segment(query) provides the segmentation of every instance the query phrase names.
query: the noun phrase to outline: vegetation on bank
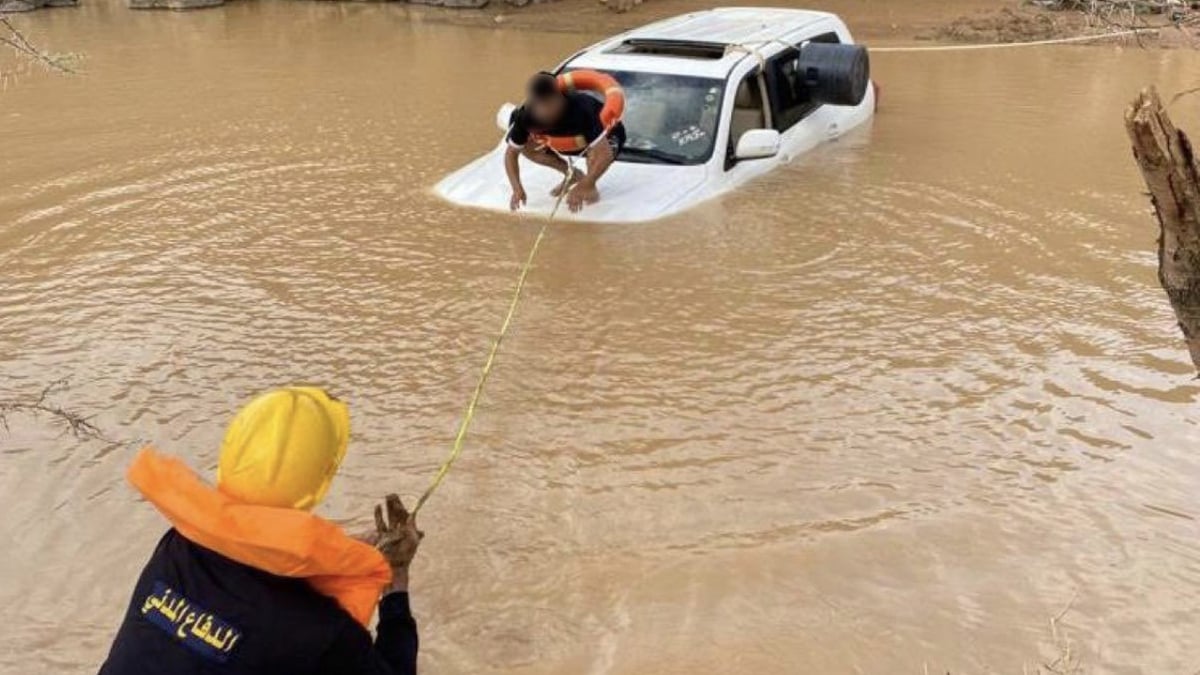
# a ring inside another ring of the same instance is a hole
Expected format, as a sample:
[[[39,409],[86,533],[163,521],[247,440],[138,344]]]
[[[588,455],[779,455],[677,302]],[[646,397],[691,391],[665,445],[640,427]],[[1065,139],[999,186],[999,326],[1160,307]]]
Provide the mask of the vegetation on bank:
[[[886,13],[842,0],[812,0],[811,6],[841,13],[869,39],[918,39],[979,44],[1025,42],[1136,29],[1142,30],[1131,42],[1177,47],[1200,46],[1200,0],[949,0],[939,7],[917,4],[910,10],[890,7]],[[652,0],[381,0],[431,8],[425,18],[456,23],[488,25],[502,23],[517,28],[529,27],[541,30],[593,31],[602,26],[616,32],[681,11],[702,9],[723,4],[720,0],[689,0],[667,4]],[[197,9],[222,5],[227,0],[124,0],[131,9]],[[73,6],[81,0],[0,0],[0,14],[46,7]],[[764,4],[777,4],[782,0],[766,0]],[[441,12],[441,8],[467,11]]]
[[[1139,30],[1130,37],[1130,42],[1143,45],[1154,44],[1161,46],[1200,47],[1200,2],[1184,2],[1180,0],[1028,0],[1022,4],[960,17],[918,37],[923,39],[967,43],[1008,43],[1049,40],[1082,35]]]

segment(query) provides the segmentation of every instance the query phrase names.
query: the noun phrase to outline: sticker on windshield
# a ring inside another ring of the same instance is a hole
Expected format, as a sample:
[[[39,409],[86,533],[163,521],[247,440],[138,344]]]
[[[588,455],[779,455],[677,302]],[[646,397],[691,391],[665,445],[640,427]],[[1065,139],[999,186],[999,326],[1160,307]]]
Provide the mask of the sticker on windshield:
[[[696,125],[690,125],[689,127],[672,133],[671,138],[678,146],[682,147],[703,139],[707,136],[707,132]]]

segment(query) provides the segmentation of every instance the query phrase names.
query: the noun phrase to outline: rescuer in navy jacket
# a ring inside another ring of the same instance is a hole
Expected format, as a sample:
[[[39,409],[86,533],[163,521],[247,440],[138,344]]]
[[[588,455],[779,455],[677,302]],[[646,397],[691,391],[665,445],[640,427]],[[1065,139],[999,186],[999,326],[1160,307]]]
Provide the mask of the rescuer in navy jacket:
[[[181,462],[148,448],[140,453],[129,469],[129,481],[172,523],[140,575],[125,616],[100,675],[410,675],[416,672],[418,637],[408,598],[408,569],[422,535],[396,495],[386,498],[387,519],[379,506],[375,510],[376,532],[365,542],[348,536],[336,525],[308,512],[322,499],[347,449],[350,419],[345,405],[318,388],[294,387],[268,393],[249,403],[232,422],[222,445],[216,488],[210,487]],[[379,619],[374,640],[367,626],[377,609]]]

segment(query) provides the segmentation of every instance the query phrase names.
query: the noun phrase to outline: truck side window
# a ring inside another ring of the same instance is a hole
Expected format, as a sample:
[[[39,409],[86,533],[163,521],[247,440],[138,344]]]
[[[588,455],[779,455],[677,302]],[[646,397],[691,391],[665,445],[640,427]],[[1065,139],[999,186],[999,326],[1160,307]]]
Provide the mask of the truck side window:
[[[738,141],[745,132],[750,130],[765,128],[765,119],[764,108],[757,70],[747,75],[740,83],[736,91],[729,134],[729,140],[725,165],[726,171],[736,164],[735,152]]]
[[[788,50],[776,56],[768,62],[768,82],[771,94],[774,128],[781,132],[786,131],[817,109],[820,104],[811,100],[804,84],[805,76],[799,65],[799,50]],[[835,33],[826,33],[813,38],[810,42],[832,43],[836,44],[841,42]]]

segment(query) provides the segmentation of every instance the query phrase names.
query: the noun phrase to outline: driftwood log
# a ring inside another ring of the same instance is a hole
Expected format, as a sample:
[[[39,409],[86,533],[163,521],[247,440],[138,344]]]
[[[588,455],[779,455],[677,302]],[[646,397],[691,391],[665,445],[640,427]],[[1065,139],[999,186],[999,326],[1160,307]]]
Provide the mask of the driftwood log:
[[[1167,295],[1187,344],[1194,365],[1200,372],[1200,175],[1192,146],[1186,134],[1175,128],[1156,90],[1152,87],[1141,92],[1126,112],[1126,127],[1133,146],[1134,157],[1144,177],[1160,226],[1160,236],[1158,242],[1159,280]]]

